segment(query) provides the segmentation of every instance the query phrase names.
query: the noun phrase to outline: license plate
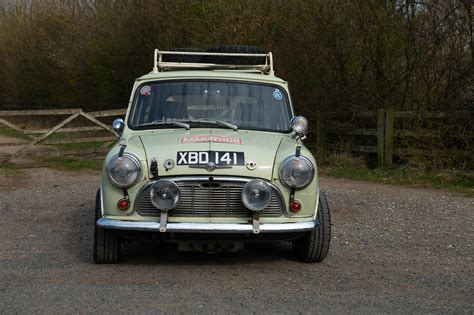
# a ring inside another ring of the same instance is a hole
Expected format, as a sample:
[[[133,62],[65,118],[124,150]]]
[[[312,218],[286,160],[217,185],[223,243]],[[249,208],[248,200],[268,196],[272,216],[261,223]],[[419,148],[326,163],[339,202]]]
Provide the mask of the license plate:
[[[177,154],[177,165],[205,165],[211,162],[217,165],[244,165],[244,152],[211,151],[178,151]]]

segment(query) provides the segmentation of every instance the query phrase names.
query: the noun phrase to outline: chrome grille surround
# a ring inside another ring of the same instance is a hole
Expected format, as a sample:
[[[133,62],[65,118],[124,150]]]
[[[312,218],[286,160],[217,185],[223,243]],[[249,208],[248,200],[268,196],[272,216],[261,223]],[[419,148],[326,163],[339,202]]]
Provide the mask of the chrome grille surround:
[[[201,177],[181,177],[165,178],[176,183],[181,191],[181,197],[176,207],[168,212],[170,217],[187,217],[191,216],[200,217],[251,217],[252,211],[248,210],[243,204],[241,198],[241,192],[244,184],[254,178],[226,177],[203,176]],[[141,189],[135,203],[135,208],[138,215],[145,216],[160,216],[160,211],[151,204],[150,197],[150,187],[155,182],[150,182]],[[285,214],[285,203],[282,195],[278,188],[266,181],[272,189],[272,198],[269,206],[260,212],[260,216],[265,217],[279,217]]]

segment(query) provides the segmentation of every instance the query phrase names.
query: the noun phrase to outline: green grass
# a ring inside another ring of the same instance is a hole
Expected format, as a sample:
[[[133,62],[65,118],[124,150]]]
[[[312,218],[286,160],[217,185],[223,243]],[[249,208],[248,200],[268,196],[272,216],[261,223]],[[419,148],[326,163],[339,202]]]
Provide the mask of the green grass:
[[[474,196],[474,174],[457,171],[448,171],[444,170],[436,172],[432,171],[426,171],[398,168],[376,169],[369,169],[351,166],[344,167],[344,166],[321,168],[321,174],[340,178],[378,182],[389,184],[396,184],[410,186],[443,189],[447,189],[453,191],[462,193],[470,196]]]
[[[17,174],[19,172],[16,169],[10,166],[6,165],[2,166],[0,166],[0,176],[12,176]]]
[[[87,149],[91,148],[92,149],[98,148],[98,147],[105,142],[87,142],[83,143],[61,144],[55,145],[62,148],[71,149],[81,149],[85,148]],[[22,133],[12,129],[4,127],[0,124],[0,134],[11,137],[21,139],[32,141],[33,139]],[[52,140],[59,140],[72,139],[75,137],[72,137],[73,133],[65,133],[55,132],[47,137],[45,141]],[[35,136],[40,136],[39,134]]]
[[[0,134],[14,138],[29,140],[31,141],[32,139],[25,135],[15,130],[8,128],[0,127]]]
[[[86,170],[102,170],[103,160],[92,160],[80,159],[69,157],[42,157],[37,160],[47,163],[49,167],[61,170],[75,171]]]
[[[0,126],[0,134],[3,135],[15,138],[29,140],[31,141],[33,139],[22,133],[12,129],[3,127],[4,126]],[[71,137],[69,134],[65,133],[61,133],[55,132],[47,137],[47,140],[57,140],[70,139]],[[40,136],[38,133],[36,136]]]
[[[95,141],[97,142],[86,142],[76,143],[64,144],[60,144],[54,145],[57,147],[62,149],[71,150],[91,150],[100,148],[105,143],[103,142],[99,142]]]

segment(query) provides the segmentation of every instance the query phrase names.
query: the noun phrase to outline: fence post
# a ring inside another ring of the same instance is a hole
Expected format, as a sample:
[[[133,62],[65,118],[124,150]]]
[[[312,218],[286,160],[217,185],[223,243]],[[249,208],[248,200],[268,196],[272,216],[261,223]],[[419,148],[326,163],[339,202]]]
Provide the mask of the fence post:
[[[385,137],[384,142],[385,146],[384,151],[384,165],[388,167],[392,166],[393,158],[393,149],[394,127],[394,109],[392,108],[387,108],[385,114]]]
[[[316,114],[316,152],[320,155],[324,154],[324,142],[323,129],[321,115],[319,111],[317,111]]]
[[[385,142],[384,144],[385,136],[385,109],[381,108],[377,110],[377,163],[378,167],[383,167],[385,161],[384,156]]]

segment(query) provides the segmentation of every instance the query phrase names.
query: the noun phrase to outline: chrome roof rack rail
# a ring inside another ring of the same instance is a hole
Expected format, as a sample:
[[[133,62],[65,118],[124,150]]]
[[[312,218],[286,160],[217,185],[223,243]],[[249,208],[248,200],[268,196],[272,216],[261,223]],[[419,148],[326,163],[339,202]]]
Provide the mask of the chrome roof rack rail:
[[[180,69],[183,70],[187,69],[200,70],[229,70],[245,72],[256,72],[274,76],[273,61],[273,57],[271,52],[263,54],[245,53],[222,53],[200,52],[169,51],[160,51],[155,48],[154,55],[154,62],[153,73],[156,73],[168,70],[176,70]],[[265,57],[265,64],[250,64],[246,65],[236,64],[221,64],[209,63],[187,62],[163,62],[163,55],[175,55],[198,56],[216,56],[239,57]]]

